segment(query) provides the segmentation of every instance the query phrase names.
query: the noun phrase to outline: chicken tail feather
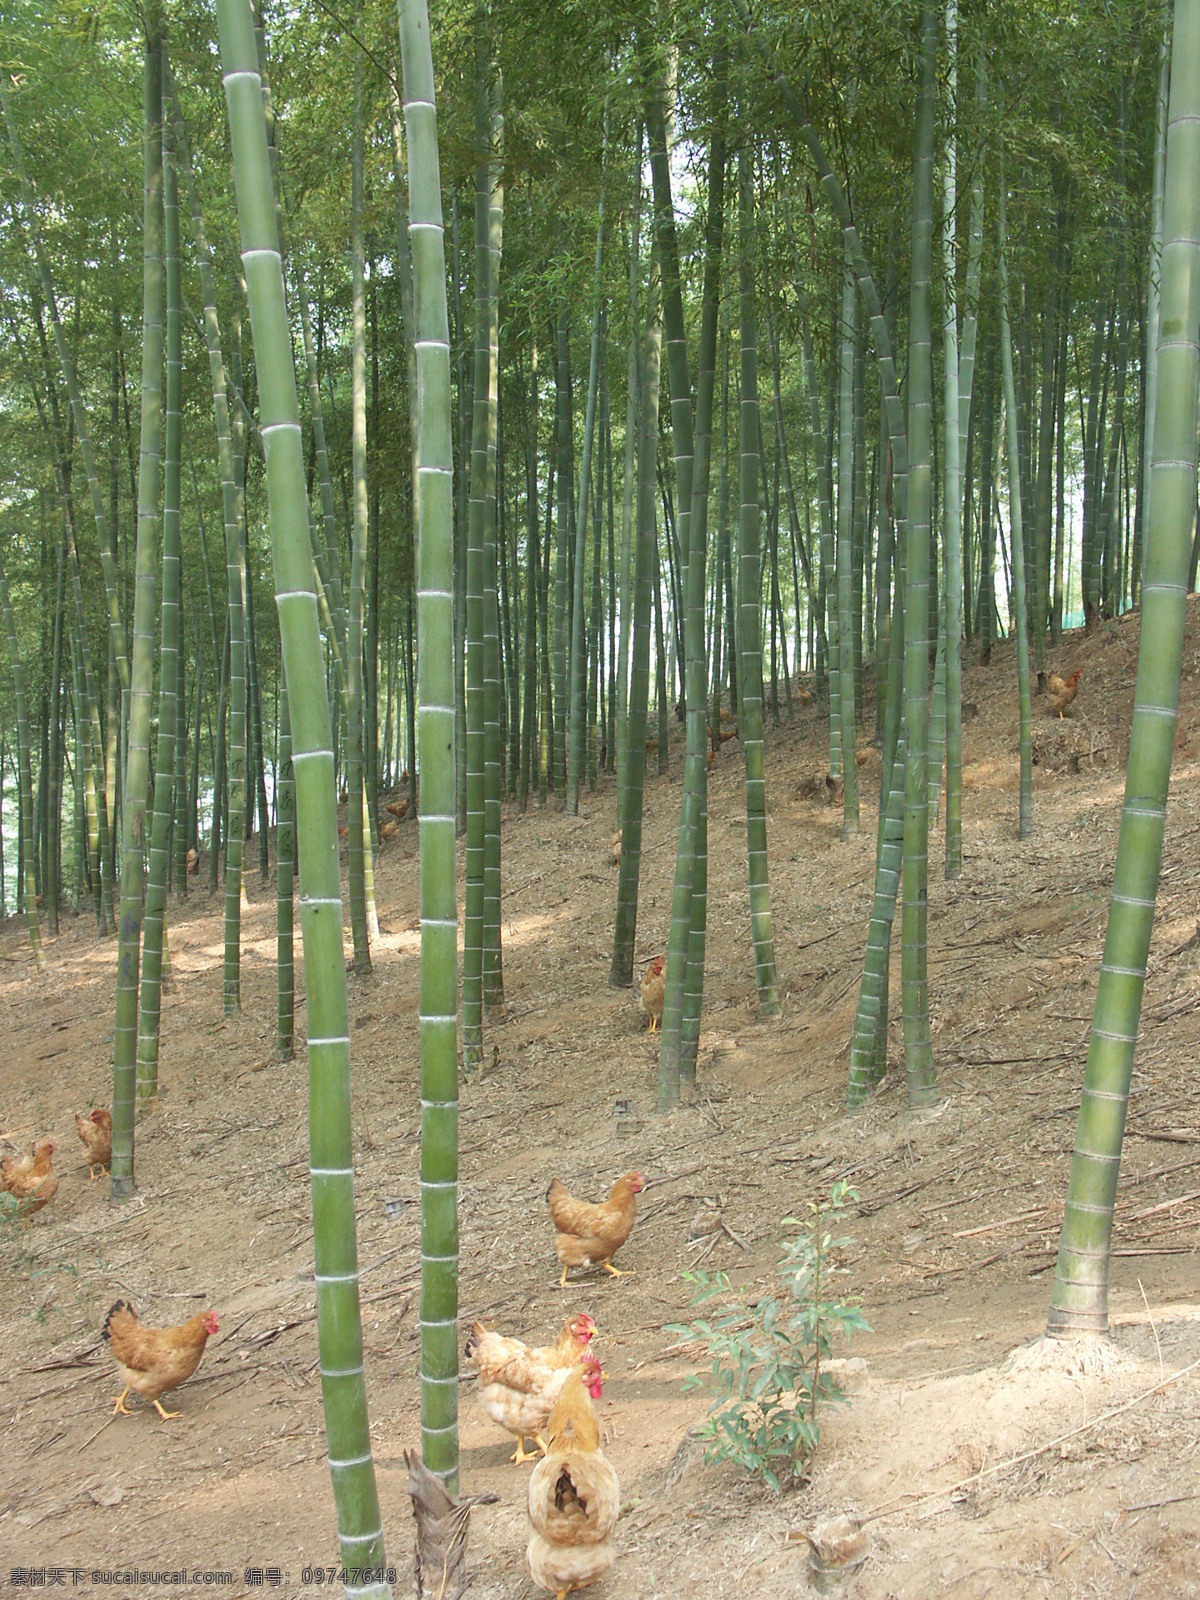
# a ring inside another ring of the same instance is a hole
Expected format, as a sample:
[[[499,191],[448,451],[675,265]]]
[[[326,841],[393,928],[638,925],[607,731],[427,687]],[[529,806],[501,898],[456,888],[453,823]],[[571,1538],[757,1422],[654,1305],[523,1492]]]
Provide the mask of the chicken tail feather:
[[[124,1312],[136,1320],[136,1314],[130,1304],[123,1299],[118,1299],[108,1311],[102,1330],[102,1336],[107,1342],[110,1338],[110,1326],[117,1315]]]

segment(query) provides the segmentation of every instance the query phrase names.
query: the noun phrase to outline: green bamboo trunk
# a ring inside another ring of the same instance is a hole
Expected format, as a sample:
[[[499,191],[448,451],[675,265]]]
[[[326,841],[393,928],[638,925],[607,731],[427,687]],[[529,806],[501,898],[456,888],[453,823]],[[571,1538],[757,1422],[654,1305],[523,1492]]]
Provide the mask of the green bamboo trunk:
[[[1200,327],[1200,0],[1175,0],[1165,180],[1157,400],[1152,447],[1151,520],[1147,522],[1139,656],[1126,782],[1109,918],[1096,1001],[1048,1328],[1052,1334],[1105,1331],[1114,1204],[1161,864],[1166,807],[1176,724],[1196,486],[1198,342]]]
[[[567,309],[564,304],[557,323],[555,384],[556,402],[557,503],[556,512],[554,594],[553,761],[552,778],[558,804],[564,804],[566,796],[568,689],[569,498],[572,454],[571,444],[572,414],[569,360],[569,322]]]
[[[176,657],[176,719],[174,801],[171,828],[171,845],[173,852],[173,879],[176,892],[183,899],[187,894],[187,852],[189,847],[188,794],[187,698],[186,689],[184,625],[181,599],[179,630],[179,646]],[[198,683],[201,672],[198,660],[193,668]]]
[[[740,332],[741,354],[738,598],[740,621],[739,728],[745,763],[750,914],[759,1016],[778,1016],[780,1008],[776,975],[769,891],[762,727],[762,655],[759,596],[760,536],[759,475],[759,416],[755,290],[754,151],[743,146],[739,156]]]
[[[88,808],[89,854],[97,875],[98,899],[98,931],[102,937],[110,933],[114,926],[112,891],[111,832],[109,825],[104,784],[105,750],[101,723],[98,693],[91,661],[81,579],[73,529],[68,522],[68,552],[75,608],[75,619],[90,734],[90,756],[88,774]]]
[[[598,701],[602,703],[603,650],[602,641],[603,619],[601,568],[603,540],[603,474],[604,418],[602,414],[599,420],[600,446],[595,464],[596,472],[593,500],[593,517],[592,578],[588,633],[589,640],[586,731],[587,735],[587,771],[589,792],[595,793],[597,785],[597,744],[600,731],[598,720]],[[601,338],[603,343],[605,329],[602,317]]]
[[[17,744],[19,788],[19,830],[25,842],[24,861],[23,901],[36,968],[40,974],[45,968],[45,958],[42,946],[38,908],[33,851],[31,846],[33,807],[28,712],[24,669],[5,572],[0,566],[0,605],[3,609],[13,679],[17,719]]]
[[[545,806],[548,800],[552,761],[553,727],[552,664],[550,611],[551,525],[554,502],[554,451],[548,450],[546,517],[541,569],[537,575],[541,713],[538,732],[538,797],[540,806]]]
[[[229,666],[224,682],[231,717],[227,757],[222,737],[221,784],[214,784],[214,844],[210,864],[210,886],[216,887],[218,809],[225,794],[225,935],[223,985],[225,1015],[236,1014],[240,1004],[240,908],[245,806],[246,676],[237,477],[225,365],[222,352],[210,250],[182,118],[175,100],[171,102],[178,159],[188,196],[204,309],[203,324],[213,391],[226,554],[227,646]],[[223,722],[223,710],[217,721],[220,735]]]
[[[657,461],[662,334],[656,258],[652,260],[646,298],[645,325],[641,349],[637,481],[630,674],[626,729],[626,776],[622,794],[621,843],[610,984],[629,988],[633,979],[641,848],[651,623],[657,535],[656,465]]]
[[[1031,704],[1021,486],[1011,329],[1009,321],[1007,261],[1005,243],[1005,178],[1001,165],[998,211],[1001,347],[1008,451],[1010,522],[1013,580],[1013,617],[1017,663],[1019,711],[1020,784],[1019,799],[1019,838],[1029,837],[1033,828],[1032,805]]]
[[[226,1018],[235,1016],[240,1009],[240,919],[246,834],[248,679],[245,595],[246,562],[243,547],[243,530],[246,525],[244,423],[240,410],[235,406],[230,414],[230,493],[223,501],[226,566],[226,599],[229,615],[229,749],[227,754],[224,888],[225,902],[224,935],[223,1001]],[[235,396],[242,391],[239,274],[233,274],[229,327],[230,347],[229,384]]]
[[[144,918],[140,1010],[138,1027],[136,1093],[139,1103],[152,1103],[157,1093],[164,931],[171,821],[174,806],[180,641],[181,558],[180,547],[182,318],[178,197],[173,133],[168,118],[162,117],[162,176],[166,302],[165,401],[163,436],[163,525],[159,720],[148,874]]]
[[[643,128],[639,120],[632,174],[629,267],[629,342],[626,373],[626,407],[623,464],[623,487],[618,600],[620,619],[616,668],[617,818],[623,817],[626,764],[628,758],[627,719],[629,684],[631,590],[635,540],[634,525],[635,472],[638,429],[639,357],[638,340]]]
[[[867,502],[866,389],[866,349],[864,328],[858,320],[854,345],[853,380],[853,427],[854,449],[853,502],[853,586],[852,593],[854,685],[854,718],[853,729],[855,736],[863,729],[863,684],[864,632],[868,649],[873,648],[873,611],[871,589],[873,569]],[[797,673],[799,669],[799,618],[797,618]]]
[[[466,738],[466,705],[467,559],[470,477],[472,469],[471,427],[473,403],[472,386],[467,367],[467,343],[462,306],[462,274],[458,226],[458,192],[452,197],[452,276],[456,352],[457,470],[454,526],[455,548],[454,585],[455,609],[455,673],[456,825],[458,834],[465,834],[467,822]]]
[[[47,917],[47,931],[52,938],[58,935],[61,892],[62,772],[63,766],[62,663],[66,557],[66,527],[64,521],[57,542],[52,620],[46,732],[42,773],[45,779],[45,817],[43,827],[43,902]]]
[[[529,410],[525,446],[526,488],[526,600],[524,621],[525,635],[523,661],[524,680],[522,725],[518,790],[518,809],[522,814],[526,810],[537,745],[537,672],[538,577],[540,566],[537,487],[537,345],[535,340],[531,342]]]
[[[296,856],[295,806],[295,786],[291,732],[286,676],[281,672],[279,684],[278,711],[277,837],[276,852],[276,946],[277,1014],[276,1053],[279,1060],[292,1060],[295,1053],[294,1030],[295,998],[294,960],[294,883]]]
[[[768,334],[771,354],[777,459],[782,472],[782,482],[788,513],[792,552],[793,579],[796,613],[796,671],[801,669],[801,587],[797,563],[797,549],[804,576],[804,592],[808,600],[810,617],[816,613],[816,595],[806,543],[801,529],[795,490],[788,452],[782,401],[782,379],[779,336],[769,297],[767,307]],[[808,515],[809,502],[806,494],[805,509]],[[718,585],[717,602],[719,607],[720,589]]]
[[[351,356],[352,518],[350,582],[345,659],[346,679],[346,739],[345,748],[348,844],[348,878],[355,974],[362,977],[371,970],[369,917],[367,887],[370,841],[369,823],[365,823],[363,653],[365,613],[364,581],[367,552],[368,510],[366,390],[366,325],[363,227],[363,60],[361,52],[355,53],[351,154],[351,274],[352,352]]]
[[[608,626],[607,675],[607,704],[602,710],[606,771],[616,776],[617,710],[617,573],[615,496],[613,462],[614,458],[611,425],[611,412],[608,377],[607,314],[606,316],[604,361],[601,372],[601,403],[602,473],[607,491],[607,622]]]
[[[853,416],[854,352],[857,324],[856,286],[847,265],[842,288],[839,348],[838,483],[836,570],[837,611],[836,662],[831,664],[831,723],[833,702],[832,681],[837,676],[844,797],[842,838],[858,833],[859,817],[855,731],[854,616],[853,589]]]
[[[467,805],[466,882],[463,977],[463,1066],[470,1071],[482,1060],[482,1022],[489,977],[487,895],[487,759],[488,599],[487,564],[489,537],[494,561],[496,460],[495,447],[498,387],[498,284],[502,213],[498,207],[493,240],[493,184],[499,182],[498,151],[492,143],[500,131],[497,89],[483,19],[477,15],[476,49],[475,340],[470,496],[467,553],[466,677]]]
[[[1155,102],[1155,128],[1150,237],[1147,267],[1144,367],[1143,371],[1144,411],[1142,467],[1139,486],[1139,526],[1143,531],[1149,527],[1152,480],[1152,445],[1158,393],[1158,347],[1161,311],[1161,269],[1166,151],[1166,126],[1170,83],[1171,9],[1168,5],[1165,10]],[[1144,534],[1141,549],[1134,563],[1131,603],[1137,604],[1145,549]]]
[[[713,639],[711,680],[711,709],[710,746],[713,759],[719,754],[723,679],[727,668],[735,673],[732,651],[727,648],[725,636],[729,625],[729,616],[725,614],[726,570],[729,560],[730,528],[730,497],[729,476],[730,340],[728,302],[726,297],[721,306],[721,350],[722,378],[720,458],[718,470],[718,489],[716,571],[714,576]]]
[[[821,597],[833,561],[834,537],[831,481],[824,444],[824,430],[821,419],[819,382],[805,297],[800,299],[802,348],[809,405],[810,430],[817,484],[820,583],[812,601],[815,612],[818,662],[827,662],[837,649],[836,616],[832,617],[833,627],[827,631],[826,610]],[[829,681],[829,759],[831,776],[838,777],[841,770],[840,674],[831,673]]]
[[[332,742],[314,583],[302,442],[252,19],[246,0],[219,0],[218,21],[245,273],[254,338],[280,631],[286,677],[290,688],[302,884],[301,910],[306,982],[310,1087],[310,1164],[313,1204],[318,1340],[329,1461],[338,1521],[341,1563],[354,1575],[384,1566],[385,1554],[371,1453],[363,1366],[355,1232],[349,1084],[349,1021],[342,947],[342,911]],[[354,1583],[355,1594],[391,1597],[387,1583]]]
[[[499,489],[499,293],[504,211],[503,167],[504,149],[503,80],[499,65],[494,63],[488,134],[489,186],[487,201],[488,319],[487,445],[484,538],[484,848],[483,871],[483,1003],[489,1015],[502,1015],[504,1002],[501,914],[501,814],[504,782],[502,713],[503,696],[498,577],[498,545],[503,536]]]
[[[530,785],[534,778],[538,737],[538,660],[537,639],[540,554],[537,489],[537,343],[533,339],[530,351],[530,387],[525,444],[526,499],[526,595],[524,619],[522,718],[518,796],[518,809],[522,814],[527,808]]]
[[[138,1022],[138,983],[143,911],[143,888],[154,653],[156,534],[162,457],[164,268],[163,263],[162,62],[161,14],[152,7],[146,18],[144,125],[143,318],[140,431],[132,661],[122,815],[122,846],[114,1043],[112,1197],[127,1198],[134,1191],[134,1115]]]
[[[937,19],[931,0],[921,0],[921,75],[916,114],[909,321],[906,608],[905,632],[905,712],[907,735],[902,891],[902,980],[906,1070],[910,1108],[933,1104],[937,1096],[932,1050],[927,971],[928,734],[929,718],[928,646],[929,638],[930,536],[932,501],[932,393],[930,281],[932,266],[932,207]]]
[[[424,0],[403,0],[400,13],[405,111],[410,157],[410,233],[414,274],[420,405],[417,442],[420,543],[417,578],[420,635],[421,915],[422,1277],[421,1302],[422,1447],[425,1462],[453,1491],[457,1482],[457,1071],[455,1029],[457,911],[455,893],[453,590],[453,465],[450,416],[450,366],[434,83]]]
[[[906,602],[905,545],[897,542],[891,615],[887,632],[888,650],[885,678],[885,706],[874,897],[851,1043],[848,1104],[852,1111],[862,1105],[886,1071],[891,939],[902,867],[907,740],[903,720]]]
[[[946,699],[946,631],[945,592],[944,587],[938,598],[937,626],[933,680],[931,692],[928,744],[928,780],[930,825],[936,827],[939,815],[945,751],[947,706]],[[931,555],[931,568],[936,568],[936,550]]]
[[[696,835],[688,847],[692,870],[690,916],[680,1044],[680,1081],[685,1087],[694,1084],[700,1031],[707,929],[707,665],[704,630],[707,575],[708,522],[718,327],[724,234],[727,83],[723,56],[716,64],[717,78],[710,145],[700,337],[697,373],[693,479],[685,617],[687,736],[685,787],[692,795]]]
[[[647,100],[646,117],[654,198],[653,224],[657,254],[662,268],[663,310],[674,466],[681,579],[683,620],[687,635],[682,653],[687,719],[687,749],[670,917],[658,1074],[658,1109],[663,1112],[678,1104],[685,982],[687,978],[698,829],[706,777],[703,616],[704,551],[693,546],[691,532],[694,467],[694,430],[677,238],[668,151],[667,126],[673,115],[672,91],[662,79],[654,84]],[[667,524],[668,560],[671,556],[671,529]],[[696,630],[694,607],[699,606],[699,634]],[[696,674],[693,652],[697,653],[701,674]],[[660,722],[664,708],[660,692]],[[664,745],[660,731],[660,761]]]
[[[571,651],[571,684],[567,773],[566,809],[569,815],[578,815],[580,778],[584,760],[585,732],[585,618],[586,540],[598,390],[601,339],[604,227],[604,201],[602,188],[597,209],[597,235],[594,275],[594,303],[589,360],[589,374],[583,446],[576,510],[574,584]]]
[[[944,452],[943,544],[945,569],[944,606],[946,807],[945,818],[946,877],[953,880],[962,874],[962,739],[961,726],[962,546],[962,481],[961,454],[967,437],[959,386],[960,360],[958,341],[956,218],[957,193],[955,141],[952,128],[946,139],[943,196],[943,296]],[[950,104],[957,108],[957,0],[945,0]],[[970,382],[967,378],[967,402],[969,411]]]

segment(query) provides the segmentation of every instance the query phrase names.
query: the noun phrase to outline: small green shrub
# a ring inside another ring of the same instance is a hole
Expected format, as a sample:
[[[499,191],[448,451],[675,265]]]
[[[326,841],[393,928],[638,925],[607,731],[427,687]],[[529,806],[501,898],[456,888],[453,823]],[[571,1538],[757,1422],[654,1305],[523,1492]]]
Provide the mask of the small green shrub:
[[[834,1185],[828,1203],[810,1202],[810,1231],[783,1245],[778,1271],[780,1290],[753,1298],[733,1287],[725,1273],[687,1272],[684,1279],[696,1286],[691,1309],[714,1306],[714,1313],[690,1324],[669,1324],[667,1330],[681,1339],[701,1341],[711,1359],[710,1375],[690,1374],[684,1381],[685,1390],[705,1386],[716,1396],[700,1432],[708,1462],[733,1461],[777,1490],[802,1479],[819,1439],[818,1410],[846,1398],[823,1369],[838,1337],[870,1330],[854,1299],[830,1293],[830,1254],[854,1242],[838,1232],[845,1208],[859,1197],[844,1180]],[[798,1218],[784,1218],[785,1226],[804,1226]]]

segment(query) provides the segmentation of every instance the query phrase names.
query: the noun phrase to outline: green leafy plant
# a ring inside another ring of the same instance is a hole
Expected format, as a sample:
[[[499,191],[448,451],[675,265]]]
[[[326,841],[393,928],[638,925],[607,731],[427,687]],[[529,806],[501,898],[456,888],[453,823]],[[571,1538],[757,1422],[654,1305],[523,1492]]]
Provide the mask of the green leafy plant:
[[[846,1207],[859,1199],[856,1191],[843,1181],[834,1184],[828,1202],[810,1202],[809,1231],[784,1244],[778,1269],[779,1290],[756,1296],[734,1288],[725,1273],[687,1272],[683,1277],[695,1287],[691,1308],[715,1307],[709,1316],[689,1324],[669,1324],[667,1330],[683,1340],[700,1340],[711,1359],[711,1373],[688,1375],[684,1390],[705,1386],[716,1395],[700,1433],[708,1462],[733,1461],[777,1490],[802,1479],[819,1439],[819,1410],[846,1398],[824,1368],[839,1337],[870,1330],[854,1299],[831,1293],[831,1255],[854,1242],[839,1232]],[[805,1226],[798,1218],[784,1218],[784,1226]]]

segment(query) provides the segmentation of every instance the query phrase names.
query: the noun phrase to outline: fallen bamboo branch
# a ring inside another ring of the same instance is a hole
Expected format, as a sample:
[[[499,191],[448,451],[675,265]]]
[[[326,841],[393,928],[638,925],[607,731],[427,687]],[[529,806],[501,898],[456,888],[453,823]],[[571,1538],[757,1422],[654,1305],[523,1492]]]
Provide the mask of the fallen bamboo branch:
[[[1003,1229],[1013,1224],[1043,1215],[1048,1208],[1044,1206],[1029,1209],[1004,1219],[954,1232],[952,1238],[961,1239]]]

